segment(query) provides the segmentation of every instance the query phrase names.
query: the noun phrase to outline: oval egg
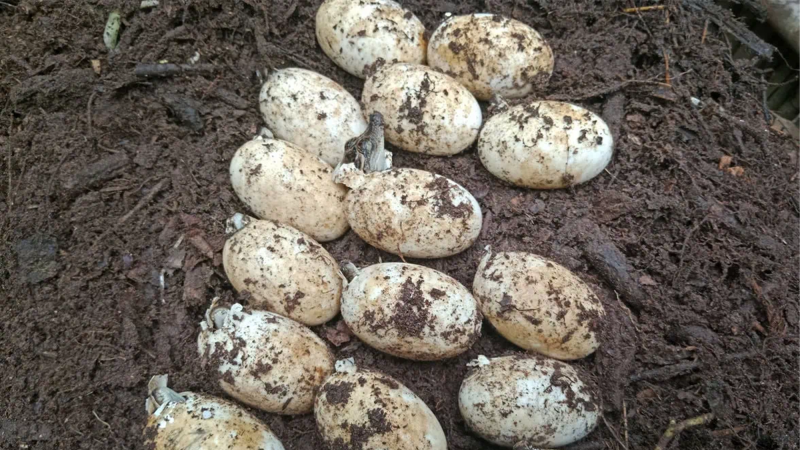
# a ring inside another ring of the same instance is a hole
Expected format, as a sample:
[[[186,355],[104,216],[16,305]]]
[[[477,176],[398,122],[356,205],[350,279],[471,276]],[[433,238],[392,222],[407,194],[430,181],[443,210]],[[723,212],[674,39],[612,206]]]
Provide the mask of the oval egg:
[[[290,142],[319,157],[331,166],[335,166],[342,161],[345,145],[348,140],[363,133],[366,129],[367,124],[357,100],[341,86],[332,80],[315,72],[297,68],[290,68],[271,71],[260,92],[259,106],[263,119],[276,138]]]
[[[482,215],[480,207],[475,199],[465,188],[446,178],[423,170],[402,168],[365,175],[362,183],[347,194],[347,219],[354,231],[369,244],[390,253],[417,258],[439,258],[457,254],[472,245],[478,237],[482,223]]]
[[[314,413],[319,432],[327,446],[334,448],[369,450],[447,450],[447,445],[444,433],[437,419],[424,402],[406,387],[390,376],[371,370],[355,369],[348,372],[336,372],[325,381],[316,399]]]
[[[382,114],[385,122],[385,136],[389,142],[405,150],[418,153],[449,156],[459,153],[471,145],[477,137],[482,123],[482,114],[478,102],[467,89],[452,78],[421,65],[409,64],[395,64],[382,67],[365,82],[362,94],[362,101],[367,115],[377,111]]]
[[[474,279],[473,291],[483,314],[502,336],[518,346],[558,359],[571,360],[582,358],[594,352],[599,346],[598,332],[605,314],[602,304],[586,283],[566,268],[535,254],[520,252],[503,252],[484,255]]]
[[[208,395],[185,392],[178,394],[165,386],[158,391],[168,390],[167,397],[163,404],[154,403],[148,417],[144,432],[144,448],[156,450],[182,450],[207,448],[239,450],[253,449],[268,450],[284,450],[283,446],[267,425],[262,422],[243,408],[233,403]],[[153,395],[163,397],[163,392],[154,392]],[[150,399],[148,399],[148,409],[150,409]]]
[[[291,227],[271,221],[251,219],[243,228],[228,238],[223,248],[223,266],[228,279],[238,292],[246,291],[251,295],[250,304],[255,307],[277,313],[309,326],[319,325],[328,321],[338,314],[343,282],[336,260],[321,246],[307,235]]]
[[[411,12],[392,0],[326,0],[319,8],[316,15],[316,36],[319,44],[327,56],[347,72],[363,79],[373,70],[377,61],[381,59],[389,63],[400,63],[405,62],[424,64],[426,60],[427,41],[425,37],[425,28],[421,21]]]
[[[253,139],[239,148],[233,156],[230,166],[230,176],[234,190],[239,198],[259,218],[272,220],[289,225],[309,235],[314,239],[321,242],[333,240],[344,234],[348,228],[344,205],[347,189],[332,180],[332,168],[319,158],[292,144],[278,139]]]
[[[589,181],[603,171],[613,156],[613,139],[607,124],[595,114],[581,107],[566,103],[551,101],[540,101],[510,108],[490,118],[483,127],[478,142],[478,154],[483,165],[494,175],[503,180],[518,186],[539,189],[554,189],[568,187]]]
[[[348,284],[342,298],[342,315],[350,330],[367,344],[381,351],[402,358],[425,361],[449,358],[464,352],[479,338],[482,318],[474,298],[466,288],[454,279],[438,271],[418,265],[398,263],[382,263],[363,268]]]
[[[472,14],[452,17],[441,24],[432,35],[428,49],[428,62],[430,66],[452,76],[465,86],[480,100],[488,100],[495,94],[508,98],[523,97],[546,84],[552,74],[554,63],[553,53],[547,42],[532,28],[519,21],[492,14]]]
[[[198,348],[202,359],[216,372],[221,389],[243,403],[268,412],[287,415],[308,413],[312,409],[315,395],[319,387],[334,368],[334,358],[324,341],[306,327],[285,317],[265,311],[245,310],[238,303],[228,308],[211,307],[206,321],[201,324],[202,330],[198,336]]]
[[[478,366],[464,379],[459,391],[459,409],[468,427],[488,441],[501,446],[518,448],[526,445],[534,447],[553,448],[570,444],[588,435],[596,426],[600,411],[592,394],[575,369],[565,363],[534,355],[479,358]]]

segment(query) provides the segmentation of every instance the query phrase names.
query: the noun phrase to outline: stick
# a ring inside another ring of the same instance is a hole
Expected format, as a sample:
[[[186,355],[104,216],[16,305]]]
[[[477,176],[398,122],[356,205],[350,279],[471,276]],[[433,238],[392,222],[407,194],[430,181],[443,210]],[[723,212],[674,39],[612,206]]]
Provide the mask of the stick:
[[[655,450],[666,450],[670,442],[685,429],[694,427],[706,424],[714,419],[714,413],[707,413],[690,419],[688,419],[676,424],[675,420],[671,420],[669,426],[657,443]]]
[[[644,12],[654,10],[661,10],[665,9],[666,5],[656,5],[654,6],[649,6],[639,7],[627,8],[623,10],[623,12],[628,13],[633,13]]]
[[[132,216],[140,210],[148,203],[152,200],[154,196],[165,188],[168,183],[169,185],[169,179],[163,179],[152,188],[145,197],[142,198],[133,209],[123,216],[117,221],[117,225],[121,225],[128,221]]]
[[[163,77],[184,74],[197,74],[208,73],[216,71],[217,67],[211,64],[198,64],[194,65],[188,64],[144,64],[140,63],[135,66],[134,73],[137,77]]]
[[[665,65],[665,83],[669,86],[671,86],[670,78],[669,65],[669,58],[668,54],[665,49],[664,53]]]
[[[628,448],[622,441],[618,435],[617,431],[609,424],[604,414],[602,417],[604,423],[607,427],[617,442],[621,445],[624,450],[628,450]]]
[[[87,104],[87,108],[86,112],[89,136],[90,141],[92,142],[92,146],[95,147],[96,143],[93,130],[92,117],[92,105],[97,93],[96,91],[93,91],[89,98]]]
[[[664,381],[691,371],[700,367],[700,361],[691,361],[662,367],[655,369],[647,370],[638,374],[635,374],[630,377],[630,382],[636,382],[644,380],[651,380]]]
[[[646,80],[628,80],[585,94],[576,97],[560,94],[553,95],[548,97],[549,100],[584,100],[595,97],[607,95],[618,91],[630,85],[656,85],[664,87],[671,87],[670,85],[666,85],[661,82]]]
[[[704,45],[707,35],[708,27],[709,23],[709,19],[706,19],[703,31],[701,38],[701,45]]]

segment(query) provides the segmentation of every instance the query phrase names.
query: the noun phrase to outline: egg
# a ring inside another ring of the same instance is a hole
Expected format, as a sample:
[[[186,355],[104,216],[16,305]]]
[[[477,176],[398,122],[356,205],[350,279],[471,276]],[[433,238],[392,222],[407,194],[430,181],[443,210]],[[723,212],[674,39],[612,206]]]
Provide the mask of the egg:
[[[412,13],[393,0],[326,0],[319,8],[316,15],[316,36],[319,44],[326,55],[347,72],[363,79],[372,71],[380,58],[389,63],[407,62],[421,64],[425,64],[427,43],[424,24]]]
[[[317,428],[326,446],[333,449],[386,450],[447,450],[447,445],[443,430],[437,419],[425,403],[409,389],[393,378],[380,372],[355,367],[352,360],[337,362],[337,371],[326,380],[316,398],[314,412]]]
[[[480,100],[488,100],[495,94],[508,98],[523,97],[546,85],[553,71],[554,59],[552,49],[536,30],[519,21],[492,14],[471,14],[451,17],[440,25],[431,36],[427,54],[430,66],[452,76],[465,86]]]
[[[256,449],[265,450],[284,450],[283,446],[267,425],[263,423],[245,409],[233,403],[208,395],[189,392],[178,393],[167,387],[167,375],[153,377],[148,386],[150,392],[145,405],[148,413],[147,423],[144,429],[144,444],[142,448],[157,450],[225,449],[236,450]]]
[[[308,413],[313,408],[314,396],[326,377],[332,373],[334,366],[333,356],[324,341],[306,327],[285,317],[266,311],[246,310],[239,303],[226,308],[213,304],[207,313],[197,340],[199,352],[203,361],[218,377],[220,387],[228,394],[243,403],[268,412],[288,415]]]
[[[517,186],[538,189],[554,189],[568,187],[589,181],[602,172],[611,160],[613,153],[613,139],[607,124],[595,114],[581,107],[566,103],[551,101],[539,101],[512,107],[488,119],[480,134],[477,147],[480,160],[489,172],[501,179]]]
[[[518,346],[558,359],[571,360],[582,358],[594,352],[599,346],[598,332],[606,313],[602,304],[586,283],[566,268],[541,256],[524,252],[506,252],[494,253],[490,251],[482,258],[474,279],[473,292],[483,314],[502,336]]]
[[[574,368],[565,363],[534,355],[518,355],[493,358],[480,357],[474,364],[476,368],[463,380],[458,397],[460,412],[468,427],[485,439],[497,445],[518,448],[525,446],[552,448],[568,445],[585,437],[595,428],[600,412],[592,393]]]
[[[322,242],[333,240],[344,234],[348,229],[344,203],[347,192],[346,188],[332,181],[332,168],[318,157],[286,141],[266,137],[253,139],[240,147],[233,156],[230,166],[230,176],[233,188],[239,198],[258,218],[272,220],[289,225],[309,235],[315,240]]]
[[[352,332],[365,343],[381,351],[402,358],[425,361],[449,358],[464,352],[479,338],[482,319],[475,300],[467,289],[456,280],[438,271],[420,265],[397,263],[384,263],[370,266],[360,270],[348,284],[342,298],[342,317]]]
[[[387,252],[407,257],[422,258],[439,258],[454,255],[471,246],[479,236],[482,223],[481,209],[474,197],[463,187],[449,179],[423,170],[404,168],[396,168],[391,170],[361,174],[349,174],[344,180],[352,189],[346,196],[346,213],[349,224],[356,233],[369,244]]]
[[[471,145],[476,139],[482,123],[482,114],[478,102],[467,89],[452,78],[422,65],[410,64],[396,64],[382,67],[366,80],[362,93],[362,101],[366,113],[380,112],[384,118],[386,139],[391,143],[407,151],[432,155],[447,156],[457,154]]]
[[[359,104],[355,98],[341,86],[329,78],[312,71],[296,68],[271,71],[260,92],[259,105],[262,116],[268,127],[276,138],[290,142],[319,157],[331,166],[335,166],[341,162],[346,142],[366,130],[367,124]]]
[[[251,306],[280,314],[308,326],[320,325],[330,320],[338,314],[343,282],[343,277],[334,258],[321,246],[309,236],[291,227],[271,221],[251,219],[243,223],[240,217],[241,228],[228,238],[223,248],[222,262],[226,274],[234,289],[240,292],[245,291],[249,293]],[[228,222],[237,222],[234,217]]]

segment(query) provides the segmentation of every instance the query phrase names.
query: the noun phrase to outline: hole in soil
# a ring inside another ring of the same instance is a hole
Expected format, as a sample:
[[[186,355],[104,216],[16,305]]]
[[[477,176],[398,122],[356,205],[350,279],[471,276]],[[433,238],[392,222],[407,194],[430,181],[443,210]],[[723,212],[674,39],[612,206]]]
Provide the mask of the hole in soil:
[[[740,266],[736,264],[729,266],[725,279],[726,281],[731,282],[735,280],[739,277],[740,270]]]

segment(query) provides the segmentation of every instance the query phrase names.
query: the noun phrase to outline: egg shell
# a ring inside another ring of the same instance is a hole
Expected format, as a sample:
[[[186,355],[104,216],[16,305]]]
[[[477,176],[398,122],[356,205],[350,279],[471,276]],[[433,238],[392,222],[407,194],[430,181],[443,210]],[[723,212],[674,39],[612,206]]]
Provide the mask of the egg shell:
[[[251,295],[250,304],[255,307],[277,313],[309,326],[319,325],[328,321],[338,314],[343,285],[343,277],[334,258],[321,246],[309,236],[291,227],[271,221],[253,219],[243,228],[228,238],[223,248],[223,267],[230,282],[238,292],[246,291]]]
[[[233,403],[215,397],[187,392],[180,394],[186,402],[169,402],[149,416],[144,431],[144,448],[155,450],[225,449],[238,450],[254,449],[267,450],[284,450],[283,445],[267,426],[243,408]]]
[[[367,344],[381,351],[402,358],[425,361],[449,358],[464,352],[479,338],[482,319],[475,300],[467,289],[456,280],[438,271],[418,265],[398,263],[383,263],[364,268],[349,282],[342,299],[342,315],[350,330]]]
[[[281,139],[252,139],[237,150],[230,164],[230,174],[232,185],[237,195],[258,218],[272,220],[289,225],[309,235],[319,242],[330,241],[343,235],[348,229],[344,203],[347,191],[344,186],[334,183],[332,179],[332,168],[319,158],[292,144]]]
[[[516,355],[492,358],[480,364],[463,381],[459,391],[459,409],[468,427],[487,440],[500,446],[511,447],[521,444],[551,448],[567,445],[585,437],[595,428],[599,415],[599,409],[589,388],[582,380],[578,372],[568,364],[536,355]]]
[[[355,98],[341,86],[329,78],[312,71],[296,68],[271,71],[261,90],[259,98],[259,106],[263,119],[276,138],[290,142],[319,157],[331,166],[335,166],[342,161],[346,142],[351,138],[361,135],[367,129],[367,124],[359,104]]]
[[[477,137],[483,120],[480,105],[468,90],[454,79],[425,66],[413,64],[394,64],[381,68],[365,82],[362,94],[362,101],[367,115],[377,111],[382,114],[385,122],[385,136],[389,142],[407,151],[432,155],[447,156],[457,154],[471,145]]]
[[[392,377],[376,371],[359,369],[354,372],[337,372],[330,376],[323,385],[315,402],[314,413],[318,429],[327,446],[334,448],[369,450],[447,450],[447,445],[444,433],[437,419],[424,402],[410,390]]]
[[[551,101],[541,101],[513,107],[490,118],[485,124],[478,140],[478,154],[483,165],[494,175],[503,180],[518,186],[539,189],[554,189],[568,187],[589,181],[602,172],[611,160],[613,153],[613,138],[607,125],[599,116],[581,107],[566,103]]]
[[[527,350],[532,350],[554,358],[569,360],[582,358],[594,352],[599,346],[598,332],[605,314],[602,304],[586,283],[566,268],[535,254],[522,252],[487,253],[482,259],[474,279],[473,291],[483,314],[501,335],[513,343]]]
[[[523,97],[544,86],[549,79],[554,67],[553,53],[549,45],[536,30],[519,21],[492,14],[472,14],[451,17],[440,25],[431,36],[428,52],[428,62],[430,66],[452,76],[464,85],[480,100],[488,100],[495,94],[508,98]]]
[[[466,189],[449,179],[423,170],[400,168],[387,171],[370,173],[364,177],[363,182],[347,194],[347,219],[354,231],[369,244],[387,252],[415,258],[439,258],[457,254],[472,245],[478,237],[482,224],[482,215],[480,207],[475,199]]]
[[[315,394],[324,380],[333,370],[335,361],[325,342],[306,327],[285,317],[270,312],[244,309],[238,303],[230,307],[228,315],[220,328],[206,321],[201,324],[201,331],[198,337],[198,349],[203,360],[219,378],[220,387],[227,393],[243,403],[268,412],[287,415],[309,413],[312,408]]]
[[[347,72],[363,79],[375,66],[379,58],[389,63],[400,63],[405,62],[424,64],[426,60],[427,43],[424,25],[412,12],[402,7],[399,3],[389,0],[326,0],[318,9],[315,23],[317,41],[326,55]]]

